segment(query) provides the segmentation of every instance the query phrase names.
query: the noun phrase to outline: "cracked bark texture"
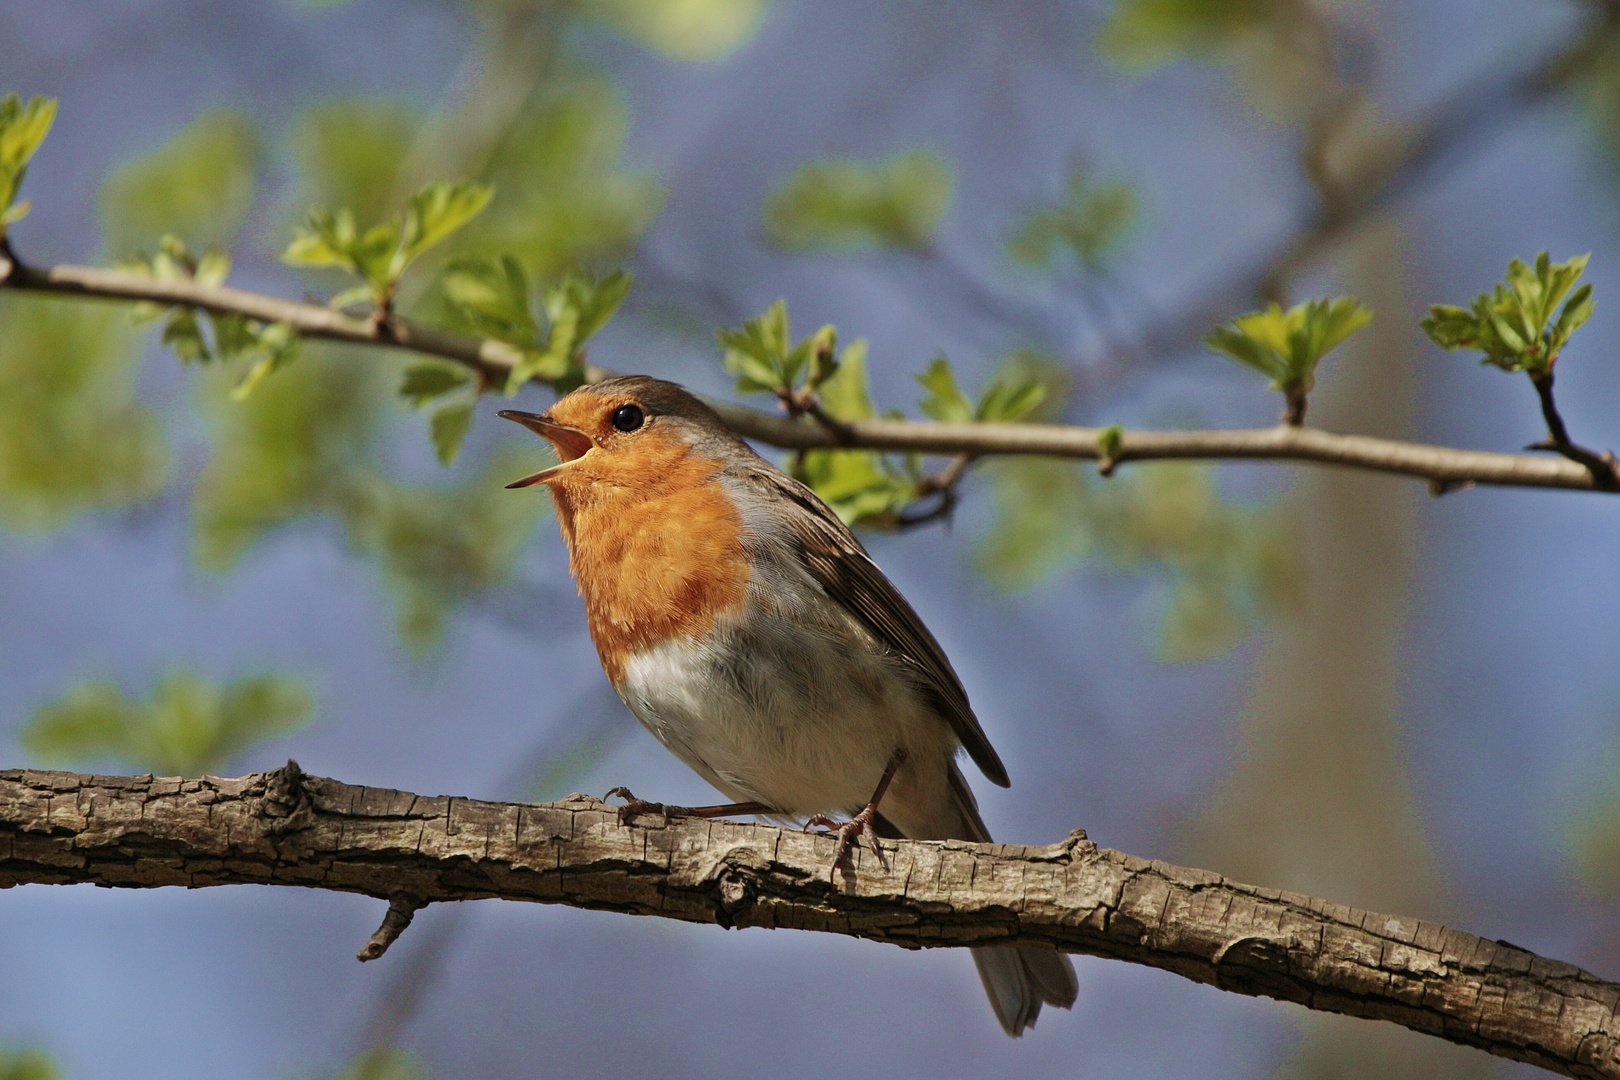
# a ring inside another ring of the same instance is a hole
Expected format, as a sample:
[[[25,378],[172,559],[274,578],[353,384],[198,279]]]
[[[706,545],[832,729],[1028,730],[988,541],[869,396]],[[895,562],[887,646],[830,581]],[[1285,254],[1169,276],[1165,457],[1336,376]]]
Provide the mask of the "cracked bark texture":
[[[583,795],[544,805],[423,796],[304,775],[291,763],[286,769],[234,779],[96,776],[33,770],[0,770],[0,887],[34,883],[140,888],[242,884],[294,885],[358,893],[389,900],[391,913],[434,902],[489,898],[551,903],[739,927],[792,928],[846,934],[913,948],[991,944],[1043,945],[1158,967],[1222,989],[1395,1024],[1577,1077],[1620,1077],[1620,986],[1563,963],[1429,922],[1374,913],[1096,847],[1080,831],[1048,847],[956,842],[884,842],[881,860],[865,845],[852,851],[852,873],[830,876],[831,837],[763,824],[652,818],[644,825],[621,825],[613,808]]]

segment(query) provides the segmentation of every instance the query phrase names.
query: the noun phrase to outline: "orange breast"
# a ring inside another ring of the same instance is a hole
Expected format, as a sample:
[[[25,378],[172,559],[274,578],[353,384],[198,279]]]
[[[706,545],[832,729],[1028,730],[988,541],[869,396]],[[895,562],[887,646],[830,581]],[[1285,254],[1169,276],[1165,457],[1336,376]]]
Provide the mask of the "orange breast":
[[[676,439],[640,441],[633,459],[624,454],[581,463],[567,481],[553,485],[564,537],[570,549],[571,568],[585,602],[589,628],[608,677],[619,686],[630,656],[671,638],[695,638],[707,632],[719,615],[742,604],[750,572],[741,541],[741,515],[714,479],[722,463],[696,455]]]

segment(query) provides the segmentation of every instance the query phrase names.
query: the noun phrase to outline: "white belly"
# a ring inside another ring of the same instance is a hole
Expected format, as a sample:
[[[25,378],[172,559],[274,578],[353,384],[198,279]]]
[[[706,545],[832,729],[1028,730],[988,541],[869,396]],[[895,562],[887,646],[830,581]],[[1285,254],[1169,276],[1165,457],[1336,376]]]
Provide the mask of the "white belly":
[[[816,813],[852,813],[866,804],[896,748],[905,747],[912,765],[930,774],[950,761],[957,744],[948,724],[928,706],[895,663],[853,638],[796,628],[785,622],[762,627],[743,634],[736,628],[710,636],[704,644],[669,642],[640,653],[628,662],[620,693],[633,714],[674,753],[733,801],[760,801],[794,818]]]

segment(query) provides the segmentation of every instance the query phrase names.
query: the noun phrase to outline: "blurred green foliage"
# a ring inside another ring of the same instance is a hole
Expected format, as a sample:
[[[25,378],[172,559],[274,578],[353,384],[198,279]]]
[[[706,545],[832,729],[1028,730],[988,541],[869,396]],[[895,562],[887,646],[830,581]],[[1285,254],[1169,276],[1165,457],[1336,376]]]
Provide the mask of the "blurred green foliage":
[[[1552,264],[1545,250],[1536,257],[1533,268],[1517,258],[1510,260],[1507,275],[1490,294],[1478,293],[1470,308],[1435,304],[1420,325],[1435,343],[1446,350],[1469,349],[1484,353],[1482,363],[1508,371],[1522,371],[1536,377],[1551,370],[1572,333],[1589,319],[1593,304],[1591,284],[1583,285],[1571,294],[1560,312],[1556,308],[1585,270],[1590,255],[1581,255],[1561,263]]]
[[[1205,55],[1230,44],[1233,40],[1266,21],[1277,0],[1119,0],[1096,38],[1096,46],[1105,56],[1126,67],[1143,70],[1186,55]]]
[[[925,250],[931,243],[949,201],[952,179],[950,167],[937,153],[917,149],[877,163],[840,160],[808,164],[795,171],[766,197],[764,212],[765,235],[769,243],[788,251],[843,250],[889,247],[908,250]]]
[[[356,1056],[341,1072],[323,1074],[320,1080],[430,1080],[431,1074],[426,1066],[416,1054],[386,1046],[370,1049]]]
[[[227,246],[235,235],[252,201],[256,173],[262,162],[260,143],[251,119],[237,111],[217,110],[198,117],[162,146],[115,169],[102,183],[99,201],[105,248],[120,259],[155,244],[160,236],[171,233],[192,250]]]
[[[122,312],[109,308],[67,305],[29,298],[0,297],[0,428],[0,526],[15,530],[43,531],[61,527],[85,511],[121,506],[155,495],[165,482],[167,455],[155,417],[133,399],[135,344]]]
[[[207,568],[221,570],[233,565],[267,530],[304,516],[343,512],[351,501],[352,476],[369,461],[387,387],[374,357],[340,346],[311,342],[302,362],[269,380],[246,402],[230,398],[235,373],[228,367],[212,368],[200,385],[200,404],[212,423],[212,454],[193,489],[192,506],[197,559]]]
[[[1159,626],[1160,656],[1167,660],[1191,660],[1216,655],[1236,643],[1251,623],[1298,607],[1303,593],[1303,568],[1297,542],[1285,518],[1275,511],[1229,505],[1218,496],[1209,467],[1179,463],[1143,465],[1108,481],[1091,478],[1079,463],[1052,459],[1014,458],[988,462],[998,519],[978,550],[977,565],[994,585],[1009,590],[1028,590],[1082,558],[1093,557],[1117,569],[1147,571],[1167,579],[1171,593]]]
[[[279,675],[246,678],[218,687],[190,673],[178,670],[161,678],[150,700],[134,701],[109,682],[79,683],[61,699],[41,707],[22,731],[20,741],[27,751],[53,764],[73,764],[115,759],[136,769],[163,775],[195,776],[220,767],[255,741],[295,731],[307,722],[312,702],[302,683]]]
[[[398,630],[404,643],[420,655],[439,641],[448,613],[457,605],[475,597],[506,578],[522,548],[550,504],[548,500],[506,491],[504,483],[542,467],[537,452],[500,449],[478,472],[453,485],[408,486],[385,482],[373,477],[357,477],[343,514],[350,545],[379,564],[398,607]]]
[[[0,1080],[61,1080],[63,1074],[51,1056],[42,1050],[34,1048],[22,1048],[0,1051]]]
[[[1119,243],[1137,218],[1137,205],[1134,191],[1126,182],[1098,180],[1086,166],[1075,165],[1068,174],[1063,198],[1052,204],[1036,206],[1025,212],[1022,223],[1008,242],[1008,254],[1016,261],[1036,268],[1049,269],[1062,258],[1071,259],[1081,270],[1096,271],[1107,251]]]
[[[765,9],[765,0],[582,0],[581,10],[587,15],[605,22],[635,41],[677,59],[688,60],[709,60],[725,56],[749,38],[757,27]]]
[[[34,96],[25,105],[17,94],[13,93],[0,100],[0,238],[4,237],[8,227],[26,217],[31,205],[28,200],[17,201],[16,197],[26,175],[28,163],[50,130],[57,108],[57,99]]]
[[[396,206],[398,195],[395,190],[420,119],[406,104],[394,101],[345,99],[318,104],[307,110],[296,124],[291,148],[300,167],[299,205],[347,207],[359,220],[379,221]]]
[[[1271,389],[1288,394],[1309,393],[1314,385],[1315,370],[1320,359],[1373,319],[1373,312],[1351,297],[1342,297],[1298,303],[1285,311],[1277,304],[1236,318],[1204,337],[1205,345],[1271,378]]]
[[[547,82],[499,139],[483,178],[494,185],[498,195],[489,209],[467,234],[464,250],[515,255],[533,280],[553,280],[571,266],[598,264],[626,253],[657,214],[664,196],[651,177],[624,171],[621,164],[627,121],[623,103],[611,85],[599,78],[572,72]]]

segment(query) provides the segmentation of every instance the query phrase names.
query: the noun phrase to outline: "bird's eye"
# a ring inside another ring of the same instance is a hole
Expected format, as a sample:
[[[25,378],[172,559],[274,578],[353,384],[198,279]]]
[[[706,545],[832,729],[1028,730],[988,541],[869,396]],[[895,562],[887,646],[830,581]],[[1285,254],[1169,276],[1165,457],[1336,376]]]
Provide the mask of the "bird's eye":
[[[642,409],[635,405],[629,404],[617,408],[611,415],[611,423],[619,431],[628,433],[637,430],[644,422],[645,417]]]

